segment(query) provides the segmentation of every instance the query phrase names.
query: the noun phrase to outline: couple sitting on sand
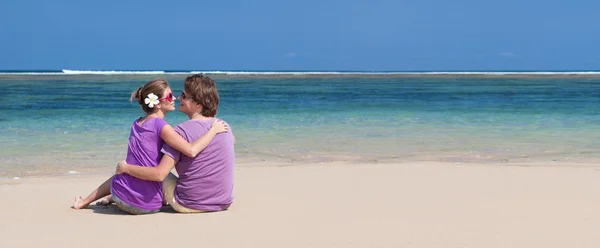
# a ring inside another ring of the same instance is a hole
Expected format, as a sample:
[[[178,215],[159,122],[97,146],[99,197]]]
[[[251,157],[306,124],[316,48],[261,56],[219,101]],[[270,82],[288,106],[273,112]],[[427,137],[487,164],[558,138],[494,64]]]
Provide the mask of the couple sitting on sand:
[[[183,91],[179,97],[180,104],[179,111],[188,115],[189,119],[173,128],[164,119],[167,113],[175,109],[175,98],[167,81],[160,79],[149,82],[132,94],[132,99],[137,99],[146,115],[133,122],[130,134],[126,159],[117,165],[116,174],[103,183],[86,198],[77,197],[73,205],[74,210],[84,208],[93,202],[102,198],[99,204],[109,204],[113,202],[121,209],[132,214],[145,214],[158,212],[165,202],[171,205],[175,211],[182,213],[209,212],[225,210],[233,203],[234,157],[235,139],[226,123],[215,118],[219,103],[218,91],[214,81],[210,78],[201,74],[197,74],[186,78]],[[169,172],[174,166],[179,178]]]

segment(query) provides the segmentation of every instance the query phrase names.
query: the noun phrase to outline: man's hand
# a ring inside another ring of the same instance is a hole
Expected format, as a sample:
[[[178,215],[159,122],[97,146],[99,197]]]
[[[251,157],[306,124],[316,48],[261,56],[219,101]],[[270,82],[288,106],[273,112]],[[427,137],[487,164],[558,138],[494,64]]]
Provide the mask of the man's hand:
[[[125,173],[125,168],[124,168],[127,164],[128,163],[124,160],[120,161],[117,165],[116,169],[115,174],[120,174]]]

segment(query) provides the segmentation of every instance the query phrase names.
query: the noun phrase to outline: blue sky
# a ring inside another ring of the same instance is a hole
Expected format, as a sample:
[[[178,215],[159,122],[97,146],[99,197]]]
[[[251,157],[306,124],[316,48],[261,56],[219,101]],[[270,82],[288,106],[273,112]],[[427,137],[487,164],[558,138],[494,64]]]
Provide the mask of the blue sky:
[[[342,1],[318,0],[289,1],[273,0],[238,1],[124,1],[57,1],[1,0],[0,5],[0,70],[79,69],[106,70],[110,69],[127,70],[146,69],[169,70],[338,70],[354,71],[475,70],[600,70],[600,1],[589,0],[547,1],[533,0],[526,1],[506,0],[485,1],[465,0],[395,0],[346,0]]]

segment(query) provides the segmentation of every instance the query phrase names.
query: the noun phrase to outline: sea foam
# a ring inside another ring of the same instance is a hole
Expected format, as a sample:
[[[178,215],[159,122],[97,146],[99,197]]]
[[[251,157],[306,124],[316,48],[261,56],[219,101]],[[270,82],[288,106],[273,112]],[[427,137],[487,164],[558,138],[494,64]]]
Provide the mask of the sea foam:
[[[61,71],[65,74],[98,74],[102,75],[113,74],[165,74],[165,71],[113,71],[115,70],[107,71],[103,71],[83,70],[70,70],[64,69]]]
[[[511,75],[553,76],[570,75],[600,75],[600,71],[239,71],[217,70],[205,70],[207,71],[195,70],[167,71],[161,70],[141,70],[137,71],[117,70],[81,70],[63,69],[59,71],[0,71],[0,75],[147,75],[164,74],[168,75],[193,74],[201,73],[219,75],[267,75],[271,75],[275,76],[280,75],[348,75],[415,75],[434,75],[447,75],[451,76],[472,75],[476,76],[479,75],[496,76]]]

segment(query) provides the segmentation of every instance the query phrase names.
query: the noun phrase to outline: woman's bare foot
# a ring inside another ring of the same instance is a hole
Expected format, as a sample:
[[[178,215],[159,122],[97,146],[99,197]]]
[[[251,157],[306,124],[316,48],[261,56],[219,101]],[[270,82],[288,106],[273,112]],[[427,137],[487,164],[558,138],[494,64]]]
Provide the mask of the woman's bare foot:
[[[87,207],[86,203],[85,205],[83,199],[79,196],[75,198],[72,208],[75,209],[81,209]]]

